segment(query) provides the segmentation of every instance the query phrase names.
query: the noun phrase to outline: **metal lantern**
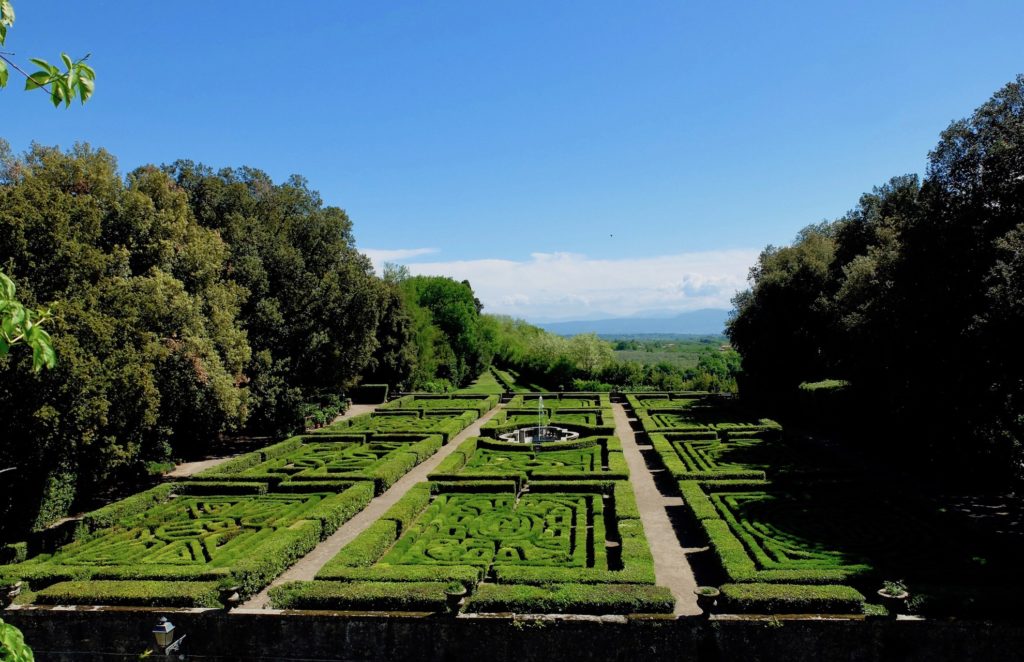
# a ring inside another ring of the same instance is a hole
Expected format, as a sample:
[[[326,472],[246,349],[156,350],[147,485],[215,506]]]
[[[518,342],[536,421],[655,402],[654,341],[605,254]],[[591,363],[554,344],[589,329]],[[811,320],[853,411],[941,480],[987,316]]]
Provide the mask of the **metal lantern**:
[[[165,617],[161,617],[152,631],[156,644],[162,649],[169,647],[174,640],[174,636],[175,626]]]

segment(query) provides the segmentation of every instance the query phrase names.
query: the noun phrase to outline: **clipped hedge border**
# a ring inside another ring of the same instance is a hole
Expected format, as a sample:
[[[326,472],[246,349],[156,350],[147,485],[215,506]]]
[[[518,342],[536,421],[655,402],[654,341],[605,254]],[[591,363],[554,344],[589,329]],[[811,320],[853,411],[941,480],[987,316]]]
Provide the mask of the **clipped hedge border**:
[[[0,565],[10,564],[23,562],[27,558],[28,552],[28,542],[17,542],[0,545]]]
[[[124,581],[102,580],[64,581],[48,587],[35,594],[36,604],[55,605],[101,605],[151,607],[219,607],[218,584],[210,582],[182,581],[148,581],[132,580]]]
[[[719,609],[728,613],[835,613],[860,614],[866,599],[860,592],[850,586],[840,585],[820,585],[753,583],[727,584],[720,587]]]
[[[250,557],[236,564],[231,570],[232,577],[241,588],[239,593],[243,600],[257,593],[298,560],[314,549],[320,542],[323,537],[321,523],[315,520],[302,520],[286,529],[277,531],[259,551],[259,555]]]
[[[565,584],[549,587],[518,585],[481,584],[475,593],[466,602],[465,611],[476,613],[510,612],[539,614],[556,613],[598,614],[673,613],[675,601],[669,590],[663,587],[631,584],[603,584],[597,585]]]
[[[445,582],[345,582],[316,580],[286,583],[271,589],[270,594],[273,607],[280,609],[324,609],[386,611],[441,611],[445,609]]]
[[[374,564],[398,538],[398,522],[394,520],[378,519],[338,552],[333,558],[329,560],[317,574],[317,578],[325,578],[332,577],[338,568],[368,567]]]
[[[316,575],[316,579],[321,580],[339,581],[414,582],[438,581],[445,582],[458,581],[468,588],[475,586],[482,578],[483,569],[479,566],[461,565],[438,566],[434,565],[397,565],[380,563],[367,567],[334,566],[328,570],[326,568]]]
[[[352,483],[343,492],[326,497],[303,517],[307,519],[320,521],[322,537],[325,539],[343,524],[368,505],[374,496],[374,488],[372,483],[368,481]]]
[[[153,506],[167,501],[174,492],[178,491],[179,485],[175,483],[165,483],[108,505],[84,515],[82,521],[86,530],[90,533],[102,528],[106,528],[123,522],[129,518],[144,512]]]

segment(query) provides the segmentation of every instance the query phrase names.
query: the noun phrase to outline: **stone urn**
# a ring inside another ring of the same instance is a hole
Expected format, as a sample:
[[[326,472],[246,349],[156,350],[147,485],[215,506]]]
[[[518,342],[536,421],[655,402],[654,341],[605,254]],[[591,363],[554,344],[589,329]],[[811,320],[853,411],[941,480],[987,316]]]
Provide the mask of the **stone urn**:
[[[698,606],[706,616],[717,610],[717,603],[720,596],[720,591],[718,588],[709,586],[700,586],[693,590],[696,597]]]

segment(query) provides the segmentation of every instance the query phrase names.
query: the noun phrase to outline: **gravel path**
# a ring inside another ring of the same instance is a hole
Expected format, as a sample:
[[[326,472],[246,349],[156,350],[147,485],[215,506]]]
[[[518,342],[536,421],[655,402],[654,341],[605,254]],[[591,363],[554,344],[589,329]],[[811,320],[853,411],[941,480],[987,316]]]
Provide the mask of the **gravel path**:
[[[173,471],[165,475],[170,478],[190,477],[204,470],[221,464],[244,453],[234,453],[225,456],[203,460],[178,464]],[[354,404],[344,413],[335,418],[334,422],[375,411],[380,405]]]
[[[625,458],[630,471],[630,479],[639,510],[643,527],[653,555],[657,585],[668,587],[676,599],[675,615],[696,615],[702,613],[697,605],[695,596],[696,580],[686,556],[686,550],[681,546],[665,507],[677,505],[682,501],[677,497],[666,497],[660,493],[651,474],[648,469],[629,422],[628,416],[622,404],[614,403],[613,407],[616,435],[621,441]]]
[[[414,485],[425,480],[427,475],[462,442],[469,438],[480,434],[480,427],[498,412],[500,405],[479,419],[451,440],[436,453],[401,478],[384,493],[371,501],[369,505],[344,524],[332,535],[275,580],[265,589],[245,603],[241,608],[254,609],[269,608],[269,589],[284,582],[299,580],[312,580],[320,569],[346,545],[367,528],[404,495]]]

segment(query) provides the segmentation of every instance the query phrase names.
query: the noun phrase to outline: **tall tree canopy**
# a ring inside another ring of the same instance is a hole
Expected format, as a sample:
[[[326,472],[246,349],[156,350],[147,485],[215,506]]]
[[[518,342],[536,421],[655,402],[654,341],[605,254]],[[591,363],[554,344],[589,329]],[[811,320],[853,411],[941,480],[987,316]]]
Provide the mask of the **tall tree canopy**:
[[[848,380],[874,413],[903,434],[904,443],[926,446],[933,456],[960,457],[967,451],[1009,476],[1022,470],[1021,442],[1024,438],[1024,361],[1019,342],[1024,336],[1024,145],[1024,76],[1018,76],[966,119],[951,123],[930,155],[925,179],[910,175],[895,178],[862,197],[857,207],[838,221],[804,229],[791,247],[766,249],[751,272],[751,289],[738,295],[728,333],[743,356],[745,395],[763,399],[784,398],[798,382],[830,376]]]

